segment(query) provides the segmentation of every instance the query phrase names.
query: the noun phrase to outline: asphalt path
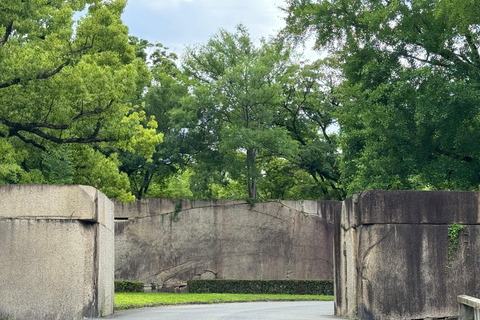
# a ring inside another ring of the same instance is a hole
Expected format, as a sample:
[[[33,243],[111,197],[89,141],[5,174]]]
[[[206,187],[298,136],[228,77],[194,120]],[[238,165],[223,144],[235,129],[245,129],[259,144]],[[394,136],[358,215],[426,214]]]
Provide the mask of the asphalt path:
[[[334,316],[334,304],[330,301],[326,302],[320,301],[302,301],[298,302],[260,302],[238,303],[231,303],[200,305],[183,305],[154,307],[123,311],[102,319],[144,320],[242,320],[246,319],[265,320],[305,320],[340,319]]]

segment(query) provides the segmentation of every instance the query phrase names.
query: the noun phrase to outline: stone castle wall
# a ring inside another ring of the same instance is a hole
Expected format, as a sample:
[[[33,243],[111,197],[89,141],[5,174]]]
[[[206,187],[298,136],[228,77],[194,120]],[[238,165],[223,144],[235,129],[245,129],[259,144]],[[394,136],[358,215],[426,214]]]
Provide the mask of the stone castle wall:
[[[115,277],[119,279],[129,279],[141,281],[159,288],[180,285],[191,279],[333,279],[333,207],[339,202],[331,201],[291,201],[263,202],[252,205],[244,201],[220,200],[190,202],[186,200],[181,201],[181,210],[179,200],[169,199],[145,199],[132,203],[115,203]]]

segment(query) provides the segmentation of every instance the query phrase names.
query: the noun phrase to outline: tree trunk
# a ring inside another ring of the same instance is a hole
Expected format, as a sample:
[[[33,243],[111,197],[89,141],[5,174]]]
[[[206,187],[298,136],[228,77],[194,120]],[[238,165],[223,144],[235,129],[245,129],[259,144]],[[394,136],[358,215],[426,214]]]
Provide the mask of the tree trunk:
[[[257,172],[255,164],[257,152],[257,149],[253,148],[249,148],[248,150],[247,148],[247,170],[248,188],[249,198],[252,199],[256,199],[258,198],[257,189]]]

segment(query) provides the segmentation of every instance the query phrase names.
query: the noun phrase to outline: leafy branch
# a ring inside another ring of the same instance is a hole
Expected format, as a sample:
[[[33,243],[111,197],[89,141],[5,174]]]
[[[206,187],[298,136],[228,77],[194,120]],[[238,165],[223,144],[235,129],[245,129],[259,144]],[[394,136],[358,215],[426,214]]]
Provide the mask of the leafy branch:
[[[13,85],[19,84],[22,80],[27,81],[40,80],[47,79],[59,73],[65,67],[71,63],[71,59],[67,57],[67,59],[53,70],[46,70],[34,77],[23,79],[19,77],[14,78],[9,81],[0,84],[0,89],[9,87]],[[71,55],[81,53],[86,50],[93,48],[95,36],[93,36],[91,43],[87,45],[88,40],[87,38],[85,44],[82,48],[75,50],[70,50],[67,55]],[[4,38],[0,41],[0,45],[2,45],[7,41],[9,33],[5,33]],[[8,32],[8,26],[7,29]]]
[[[0,41],[0,46],[6,45],[5,44],[8,40],[8,39],[11,34],[13,30],[13,25],[14,21],[12,20],[7,26],[4,35]]]
[[[0,122],[10,128],[8,136],[16,136],[26,143],[30,143],[36,147],[44,151],[46,150],[44,146],[35,141],[24,136],[21,132],[26,132],[32,134],[49,141],[60,144],[67,143],[82,143],[82,144],[98,142],[103,142],[116,141],[112,138],[99,138],[98,135],[102,126],[103,117],[98,117],[93,133],[86,137],[66,138],[57,137],[53,134],[43,130],[42,128],[60,131],[71,129],[73,126],[79,119],[90,116],[97,115],[104,113],[112,106],[115,100],[111,99],[107,106],[103,109],[99,108],[88,112],[81,112],[72,118],[69,124],[62,125],[43,122],[22,123],[10,121],[4,118],[0,118]]]

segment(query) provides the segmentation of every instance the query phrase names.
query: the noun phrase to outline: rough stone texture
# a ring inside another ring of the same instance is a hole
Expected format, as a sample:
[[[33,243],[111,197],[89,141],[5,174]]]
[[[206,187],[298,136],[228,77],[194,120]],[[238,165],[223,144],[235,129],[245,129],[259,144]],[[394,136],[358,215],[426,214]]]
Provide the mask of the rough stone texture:
[[[335,208],[335,238],[334,242],[335,268],[335,311],[337,316],[364,319],[434,319],[457,318],[457,296],[461,294],[476,296],[480,295],[480,257],[479,192],[376,191],[367,191],[351,197]],[[454,222],[467,226],[459,235],[457,249],[449,256],[448,226]]]
[[[333,279],[333,207],[338,203],[334,201],[319,202],[315,201],[287,201],[258,203],[253,207],[244,201],[221,200],[203,201],[182,201],[182,209],[172,221],[177,200],[169,199],[148,199],[129,204],[116,203],[115,240],[115,278],[141,281],[147,284],[154,284],[157,288],[177,286],[191,279]]]
[[[31,218],[38,219],[43,218],[58,219],[81,220],[90,221],[94,222],[98,220],[96,208],[94,200],[97,194],[97,189],[87,186],[75,186],[53,187],[50,185],[0,185],[0,196],[0,218],[9,218],[14,213],[16,219],[25,218]],[[60,188],[63,191],[59,192]]]
[[[97,234],[95,239],[97,242],[96,262],[97,260],[97,277],[96,284],[98,293],[97,308],[98,316],[106,316],[114,313],[114,262],[115,258],[114,237],[114,231],[115,227],[114,222],[114,203],[102,193],[97,190],[97,214],[98,220],[96,225],[97,227]]]
[[[80,319],[113,314],[113,272],[114,246],[113,203],[94,188],[85,186],[1,185],[0,191],[0,319],[31,320]]]

